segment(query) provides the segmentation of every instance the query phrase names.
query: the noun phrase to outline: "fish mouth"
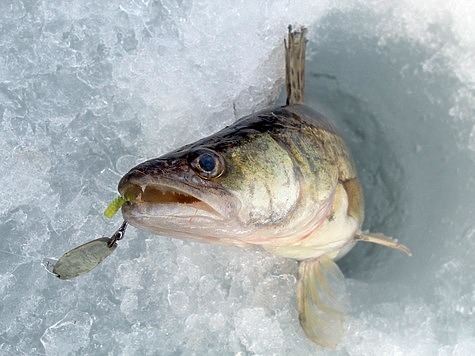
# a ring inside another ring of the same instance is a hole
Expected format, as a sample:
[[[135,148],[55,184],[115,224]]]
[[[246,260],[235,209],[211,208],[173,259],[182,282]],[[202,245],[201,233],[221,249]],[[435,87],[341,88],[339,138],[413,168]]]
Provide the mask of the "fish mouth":
[[[131,183],[120,186],[119,192],[128,202],[123,206],[127,211],[137,209],[142,212],[155,213],[159,215],[165,214],[163,217],[173,214],[176,217],[183,215],[193,214],[193,216],[200,215],[217,218],[222,218],[222,214],[217,210],[216,205],[212,206],[210,202],[203,199],[203,195],[198,189],[184,184],[180,186],[168,184],[164,182],[157,183],[156,182],[141,185]],[[180,210],[183,214],[179,214]]]

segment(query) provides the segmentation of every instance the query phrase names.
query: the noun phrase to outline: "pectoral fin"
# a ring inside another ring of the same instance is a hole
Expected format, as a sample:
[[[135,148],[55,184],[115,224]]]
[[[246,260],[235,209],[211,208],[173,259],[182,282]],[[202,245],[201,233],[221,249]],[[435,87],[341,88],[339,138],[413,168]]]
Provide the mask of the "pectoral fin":
[[[321,346],[331,348],[335,347],[342,338],[344,327],[346,296],[344,277],[339,268],[333,260],[326,256],[322,256],[314,260],[305,260],[300,262],[299,269],[297,287],[298,309],[300,322],[305,332],[310,339]]]
[[[366,233],[360,232],[355,235],[355,240],[364,241],[374,243],[395,249],[405,253],[410,256],[412,256],[411,250],[404,245],[399,243],[397,239],[392,238],[380,233]]]

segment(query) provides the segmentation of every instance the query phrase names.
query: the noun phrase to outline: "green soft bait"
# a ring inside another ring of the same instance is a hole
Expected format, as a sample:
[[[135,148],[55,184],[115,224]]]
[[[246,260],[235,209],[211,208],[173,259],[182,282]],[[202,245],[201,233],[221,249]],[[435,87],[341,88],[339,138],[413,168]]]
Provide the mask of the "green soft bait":
[[[108,218],[112,218],[122,206],[124,203],[128,201],[127,199],[121,196],[119,196],[110,203],[104,212],[104,215]]]

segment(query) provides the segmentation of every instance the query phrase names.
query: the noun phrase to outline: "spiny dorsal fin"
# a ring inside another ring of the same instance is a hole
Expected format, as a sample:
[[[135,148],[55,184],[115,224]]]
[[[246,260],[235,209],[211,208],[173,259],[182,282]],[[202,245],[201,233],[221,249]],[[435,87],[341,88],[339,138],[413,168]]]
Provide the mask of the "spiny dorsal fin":
[[[373,243],[381,245],[395,249],[405,253],[409,256],[413,256],[411,252],[405,245],[399,243],[398,240],[384,235],[385,234],[377,233],[360,232],[355,235],[355,240],[364,241]]]
[[[326,256],[322,256],[317,259],[301,261],[299,265],[297,288],[297,293],[299,317],[300,322],[307,336],[316,343],[324,347],[333,348],[339,343],[342,337],[344,330],[345,309],[347,302],[344,277],[339,268],[333,260]]]
[[[284,41],[285,49],[286,86],[287,96],[286,103],[287,105],[300,104],[304,103],[305,71],[305,64],[306,36],[307,28],[302,27],[297,31],[293,31],[291,25],[288,28],[288,41]]]

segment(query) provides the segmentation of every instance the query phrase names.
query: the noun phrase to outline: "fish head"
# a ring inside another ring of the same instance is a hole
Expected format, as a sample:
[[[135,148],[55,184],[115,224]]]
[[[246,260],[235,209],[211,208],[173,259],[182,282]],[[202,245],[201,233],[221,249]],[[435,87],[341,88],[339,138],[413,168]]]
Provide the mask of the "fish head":
[[[144,162],[131,169],[121,180],[118,188],[121,195],[129,200],[122,208],[123,218],[134,226],[160,235],[241,246],[249,244],[265,243],[270,235],[275,236],[286,227],[289,219],[294,215],[294,224],[298,224],[300,219],[295,219],[296,210],[302,202],[301,172],[297,168],[289,152],[268,133],[244,129],[231,132],[226,130],[196,143],[183,147],[158,158]]]

